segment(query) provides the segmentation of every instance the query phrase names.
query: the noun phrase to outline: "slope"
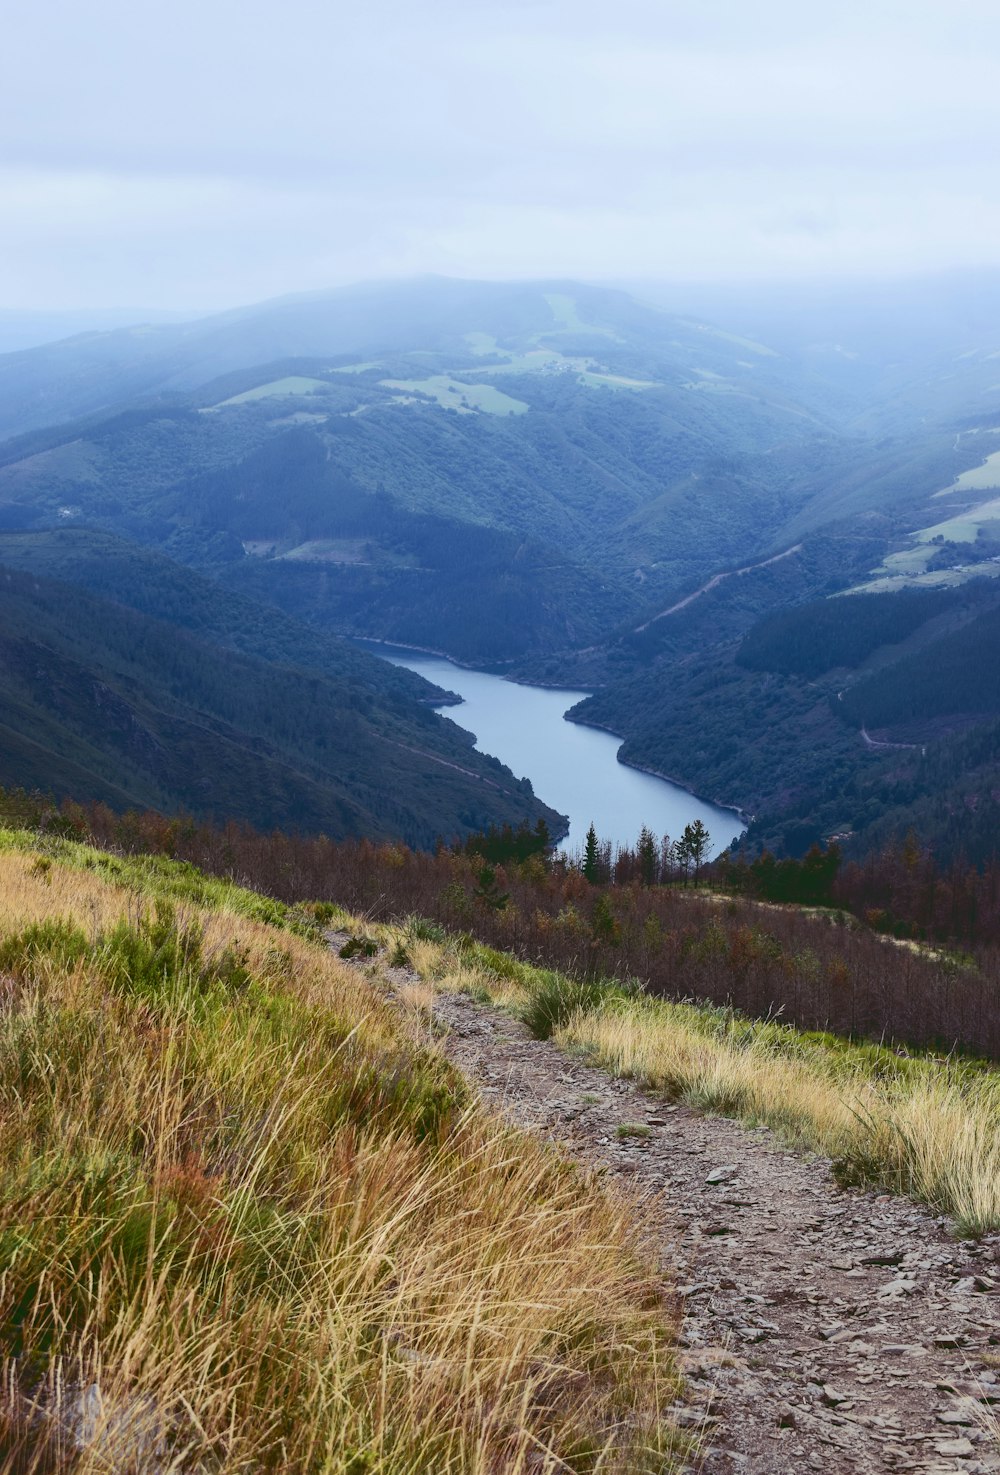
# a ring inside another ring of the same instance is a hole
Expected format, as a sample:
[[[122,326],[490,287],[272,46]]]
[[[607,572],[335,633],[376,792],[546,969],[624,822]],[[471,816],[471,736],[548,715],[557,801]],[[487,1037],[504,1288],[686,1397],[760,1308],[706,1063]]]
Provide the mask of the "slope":
[[[987,859],[993,847],[989,822],[1000,777],[993,723],[1000,711],[994,677],[999,590],[991,579],[951,589],[806,601],[755,621],[760,604],[802,599],[816,551],[807,542],[795,556],[719,585],[682,609],[589,660],[605,685],[573,710],[574,719],[606,727],[624,736],[622,759],[669,775],[719,802],[736,804],[754,816],[745,843],[799,854],[816,841],[836,835],[856,854],[908,827],[919,805],[922,839],[949,857],[964,844],[967,855]],[[836,549],[827,544],[812,570],[815,580]]]
[[[473,751],[469,736],[412,699],[413,683],[399,685],[372,659],[353,651],[336,672],[295,668],[223,648],[164,622],[57,582],[7,569],[2,574],[5,620],[0,649],[6,739],[0,752],[0,782],[67,789],[77,796],[249,820],[260,826],[381,838],[407,837],[426,846],[439,834],[543,816],[558,831],[560,821],[500,764]]]

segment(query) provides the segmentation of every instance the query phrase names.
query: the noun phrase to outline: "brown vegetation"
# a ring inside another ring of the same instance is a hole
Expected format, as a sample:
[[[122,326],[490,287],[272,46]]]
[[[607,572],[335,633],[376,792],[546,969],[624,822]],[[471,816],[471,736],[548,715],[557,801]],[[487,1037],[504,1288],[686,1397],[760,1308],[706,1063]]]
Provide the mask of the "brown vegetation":
[[[804,908],[680,885],[643,884],[639,851],[623,853],[609,885],[590,885],[578,866],[536,855],[503,867],[462,851],[415,852],[407,847],[258,833],[235,824],[217,828],[151,814],[115,814],[104,806],[66,806],[49,823],[108,847],[180,856],[215,875],[231,877],[287,902],[326,899],[380,921],[417,913],[458,932],[465,930],[528,961],[576,976],[638,978],[654,995],[724,1004],[758,1018],[776,1015],[803,1028],[1000,1059],[1000,922],[995,922],[1000,870],[941,877],[917,850],[851,869],[834,883],[856,902],[861,917],[840,908]],[[940,908],[979,918],[975,927],[965,926],[961,950],[917,943],[908,924],[903,939],[885,933],[891,906],[903,914],[907,905],[933,894]],[[868,897],[886,904],[866,907]]]

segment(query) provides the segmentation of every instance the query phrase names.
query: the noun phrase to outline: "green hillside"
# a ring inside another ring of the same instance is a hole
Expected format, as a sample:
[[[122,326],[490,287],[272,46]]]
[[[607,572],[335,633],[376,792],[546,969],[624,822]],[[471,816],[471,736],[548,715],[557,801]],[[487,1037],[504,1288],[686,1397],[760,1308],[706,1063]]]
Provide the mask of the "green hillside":
[[[636,637],[624,637],[602,657],[600,690],[573,709],[575,719],[607,727],[623,736],[622,759],[674,777],[717,802],[736,804],[754,818],[744,843],[800,853],[816,841],[836,835],[857,855],[920,819],[922,837],[942,854],[990,857],[994,843],[987,821],[1000,780],[1000,760],[984,726],[980,743],[960,739],[971,724],[986,723],[1000,712],[996,684],[998,633],[997,590],[993,581],[979,580],[956,589],[807,600],[755,621],[754,603],[802,597],[817,550],[806,545],[801,556],[723,584]],[[962,812],[979,816],[963,828]],[[825,555],[834,558],[835,545],[823,544]]]
[[[357,651],[336,664],[314,652],[311,669],[251,656],[71,586],[8,569],[0,573],[4,614],[0,659],[3,700],[0,781],[129,804],[248,820],[260,825],[375,838],[405,836],[427,846],[440,832],[477,830],[486,824],[544,817],[558,831],[560,821],[499,763],[474,751],[469,736],[414,699],[423,683],[398,683],[383,664]]]
[[[4,1472],[284,1471],[382,1475],[435,1470],[467,1475],[531,1466],[540,1447],[569,1475],[679,1472],[689,1441],[666,1412],[680,1387],[675,1311],[639,1210],[484,1102],[431,1040],[419,1016],[377,978],[336,958],[314,917],[344,916],[334,904],[297,909],[158,857],[126,861],[80,846],[39,851],[35,836],[0,831],[0,955],[11,1005],[0,1016],[4,1278],[0,1291],[1,1455]]]
[[[624,756],[760,816],[755,832],[785,845],[825,831],[858,835],[892,804],[873,777],[892,763],[892,722],[933,720],[938,738],[993,712],[982,693],[961,712],[957,673],[969,685],[994,636],[961,634],[977,573],[994,571],[990,538],[958,550],[946,540],[921,550],[958,589],[905,594],[898,603],[829,599],[907,558],[915,535],[942,522],[941,490],[974,483],[996,435],[975,410],[976,351],[961,360],[969,414],[931,416],[911,371],[871,332],[847,356],[816,353],[775,316],[775,333],[661,310],[625,293],[566,282],[514,284],[428,281],[291,298],[188,323],[91,335],[0,358],[8,438],[0,446],[0,559],[116,602],[232,655],[212,714],[242,745],[250,781],[223,788],[257,820],[432,837],[442,826],[466,830],[490,808],[462,793],[465,744],[442,724],[431,725],[452,768],[414,783],[399,754],[427,744],[409,740],[376,767],[363,725],[335,740],[334,704],[315,712],[301,673],[372,689],[339,709],[375,701],[374,729],[424,732],[426,688],[346,650],[338,634],[423,646],[531,679],[595,689],[578,714],[624,735]],[[24,770],[44,774],[48,752],[60,752],[59,782],[78,776],[157,805],[201,803],[190,776],[197,737],[170,736],[188,760],[156,778],[40,737]],[[262,720],[232,695],[238,659],[271,663],[286,718]],[[965,327],[949,308],[921,339],[924,370],[942,377]],[[952,637],[950,676],[897,664],[938,638]],[[165,711],[156,663],[142,677],[155,710]],[[436,818],[429,798],[443,783],[457,786]],[[311,784],[333,785],[337,803],[314,799]],[[210,707],[208,679],[183,688]],[[258,765],[283,774],[274,794]],[[79,731],[99,751],[92,715]],[[203,741],[222,765],[217,733]],[[274,747],[251,755],[244,739]],[[862,724],[888,731],[867,741]]]

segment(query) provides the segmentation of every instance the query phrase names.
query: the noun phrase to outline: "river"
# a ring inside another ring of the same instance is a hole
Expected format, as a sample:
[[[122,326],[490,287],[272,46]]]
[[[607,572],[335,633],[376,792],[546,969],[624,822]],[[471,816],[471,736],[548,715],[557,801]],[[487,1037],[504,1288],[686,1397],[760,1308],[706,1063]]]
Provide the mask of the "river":
[[[570,849],[581,847],[591,821],[600,837],[616,845],[634,844],[644,824],[659,837],[666,833],[676,839],[687,823],[700,818],[712,837],[712,855],[725,848],[744,826],[735,812],[702,801],[678,785],[617,762],[620,739],[606,732],[563,720],[566,711],[590,692],[520,685],[488,673],[458,666],[444,657],[364,641],[369,651],[411,670],[464,698],[461,707],[450,705],[438,709],[476,736],[476,747],[506,763],[518,777],[528,776],[539,799],[570,818],[570,834],[563,843]]]

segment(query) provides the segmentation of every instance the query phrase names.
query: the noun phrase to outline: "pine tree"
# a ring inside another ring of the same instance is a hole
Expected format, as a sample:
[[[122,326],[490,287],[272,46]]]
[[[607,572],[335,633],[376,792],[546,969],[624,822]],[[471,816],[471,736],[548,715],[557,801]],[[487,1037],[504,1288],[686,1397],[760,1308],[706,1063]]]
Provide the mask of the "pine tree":
[[[644,825],[640,833],[637,854],[640,878],[643,884],[649,886],[656,884],[659,879],[659,846],[653,833]]]
[[[584,856],[582,871],[585,878],[592,884],[596,884],[599,878],[600,866],[600,848],[595,827],[592,821],[586,836]]]
[[[686,880],[689,867],[693,869],[695,883],[697,882],[701,867],[707,857],[712,839],[701,819],[697,819],[685,826],[677,846],[677,853]]]

